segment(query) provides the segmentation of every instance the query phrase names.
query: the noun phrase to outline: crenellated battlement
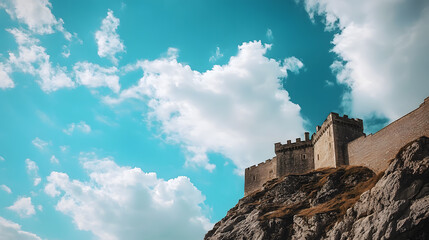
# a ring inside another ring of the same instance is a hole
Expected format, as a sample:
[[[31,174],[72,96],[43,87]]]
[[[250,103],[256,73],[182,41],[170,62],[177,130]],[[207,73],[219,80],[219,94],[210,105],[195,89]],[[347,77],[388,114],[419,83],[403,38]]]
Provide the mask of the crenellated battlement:
[[[281,152],[290,151],[303,148],[310,147],[312,146],[312,140],[310,139],[309,132],[305,132],[305,137],[303,142],[301,139],[302,138],[298,138],[297,137],[295,142],[290,141],[292,140],[287,140],[287,143],[285,144],[278,142],[274,144],[275,148],[275,153],[277,154]]]
[[[245,169],[251,170],[258,167],[261,167],[266,164],[272,164],[270,163],[274,160],[275,162],[276,158],[275,160],[276,157],[271,158],[273,159],[268,159],[263,162],[256,164],[258,165],[253,165]]]
[[[358,118],[350,118],[346,115],[341,116],[337,113],[333,112],[331,112],[323,123],[322,126],[316,126],[316,132],[312,135],[313,144],[315,144],[331,125],[335,123],[335,124],[344,126],[351,129],[355,129],[357,131],[363,132],[363,120]]]

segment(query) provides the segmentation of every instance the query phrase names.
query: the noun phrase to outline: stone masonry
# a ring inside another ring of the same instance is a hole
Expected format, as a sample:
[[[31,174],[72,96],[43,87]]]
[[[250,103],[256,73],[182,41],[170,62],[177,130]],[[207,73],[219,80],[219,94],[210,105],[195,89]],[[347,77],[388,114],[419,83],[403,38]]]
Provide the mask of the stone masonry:
[[[326,167],[337,167],[343,165],[360,165],[368,167],[377,172],[383,172],[388,165],[388,160],[395,158],[394,154],[398,152],[402,146],[409,142],[422,136],[429,137],[429,96],[418,108],[390,124],[376,133],[366,136],[363,131],[363,121],[359,119],[350,118],[346,115],[341,117],[336,113],[330,113],[322,125],[316,127],[316,132],[310,137],[308,132],[305,133],[305,138],[303,141],[298,137],[295,142],[288,140],[286,144],[275,143],[275,157],[257,165],[245,169],[245,196],[254,191],[262,188],[264,183],[272,179],[282,177],[289,174],[301,174],[316,169]]]

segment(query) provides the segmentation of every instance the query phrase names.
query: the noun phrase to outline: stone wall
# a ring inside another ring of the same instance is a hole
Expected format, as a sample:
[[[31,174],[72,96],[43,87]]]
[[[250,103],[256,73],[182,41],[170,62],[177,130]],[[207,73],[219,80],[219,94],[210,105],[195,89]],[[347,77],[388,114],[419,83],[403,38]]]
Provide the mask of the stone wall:
[[[277,177],[277,160],[275,156],[273,159],[270,159],[264,162],[257,165],[258,166],[254,165],[250,167],[245,169],[245,184],[244,195],[246,196],[253,191],[261,189],[264,183],[268,181]]]
[[[309,133],[305,133],[306,138],[302,142],[300,138],[297,138],[295,144],[288,140],[287,144],[275,143],[275,150],[277,161],[277,174],[279,178],[288,174],[301,174],[309,171],[314,169],[314,154],[312,141],[309,138]]]
[[[388,161],[394,158],[399,149],[407,143],[421,136],[425,136],[429,137],[429,98],[426,98],[419,108],[413,111],[399,119],[393,122],[373,135],[364,136],[359,138],[348,144],[347,148],[349,163],[351,165],[362,165],[370,168],[376,172],[380,172],[386,169],[388,165]]]

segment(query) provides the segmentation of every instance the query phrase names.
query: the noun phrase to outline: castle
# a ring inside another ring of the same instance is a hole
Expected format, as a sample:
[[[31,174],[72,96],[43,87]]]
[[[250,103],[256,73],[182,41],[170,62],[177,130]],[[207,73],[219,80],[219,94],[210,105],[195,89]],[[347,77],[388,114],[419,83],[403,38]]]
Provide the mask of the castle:
[[[262,188],[263,184],[272,179],[282,177],[289,174],[301,174],[316,169],[326,167],[337,167],[343,165],[354,165],[365,166],[371,169],[375,172],[382,172],[387,168],[389,159],[393,159],[402,146],[415,139],[422,136],[429,136],[429,96],[424,101],[418,108],[390,124],[374,134],[366,135],[363,131],[363,121],[359,119],[350,118],[346,115],[340,116],[336,113],[330,113],[322,125],[316,127],[316,131],[311,137],[306,131],[304,140],[297,138],[295,142],[288,140],[286,144],[275,143],[274,147],[276,156],[264,162],[245,169],[245,196],[254,191]]]

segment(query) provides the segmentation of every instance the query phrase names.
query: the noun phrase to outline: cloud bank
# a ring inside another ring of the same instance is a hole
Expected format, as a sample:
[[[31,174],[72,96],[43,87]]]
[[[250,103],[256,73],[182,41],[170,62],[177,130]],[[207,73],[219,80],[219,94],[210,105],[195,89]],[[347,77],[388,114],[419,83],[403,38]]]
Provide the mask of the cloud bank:
[[[45,188],[45,192],[52,197],[59,198],[56,209],[72,218],[78,229],[90,231],[99,239],[107,240],[120,239],[148,239],[152,240],[173,239],[201,239],[212,225],[202,212],[201,206],[204,202],[205,198],[201,193],[190,181],[188,177],[179,177],[166,181],[162,179],[158,179],[155,173],[145,173],[139,168],[135,168],[118,166],[111,158],[99,159],[94,153],[82,153],[80,159],[82,165],[88,172],[90,181],[86,182],[71,180],[66,173],[52,172],[47,178],[48,183]]]
[[[303,135],[304,129],[303,125],[304,121],[300,114],[300,106],[291,102],[288,92],[282,88],[282,79],[287,78],[287,70],[296,72],[304,65],[298,59],[292,58],[279,61],[265,57],[266,52],[270,49],[270,45],[264,45],[259,41],[240,44],[238,55],[230,58],[228,64],[222,66],[216,65],[210,70],[203,73],[191,70],[190,66],[179,63],[174,55],[152,61],[146,60],[140,61],[134,66],[129,68],[141,68],[144,73],[138,84],[122,91],[117,98],[107,97],[105,101],[113,105],[130,98],[147,100],[150,111],[148,116],[149,120],[160,124],[161,131],[167,140],[181,144],[187,153],[187,165],[201,166],[212,171],[216,167],[208,161],[207,153],[212,152],[220,153],[232,160],[238,168],[238,172],[253,164],[269,158],[273,155],[273,142],[284,140],[289,137],[293,137]]]
[[[418,106],[429,93],[429,59],[429,29],[426,25],[429,21],[429,2],[420,0],[376,1],[367,0],[363,1],[318,0],[304,0],[304,5],[311,19],[318,15],[323,17],[327,30],[339,29],[333,40],[334,47],[332,51],[338,55],[339,60],[333,63],[331,68],[336,75],[338,83],[346,85],[348,89],[344,96],[343,104],[354,115],[367,118],[376,117],[386,117],[392,121]]]

